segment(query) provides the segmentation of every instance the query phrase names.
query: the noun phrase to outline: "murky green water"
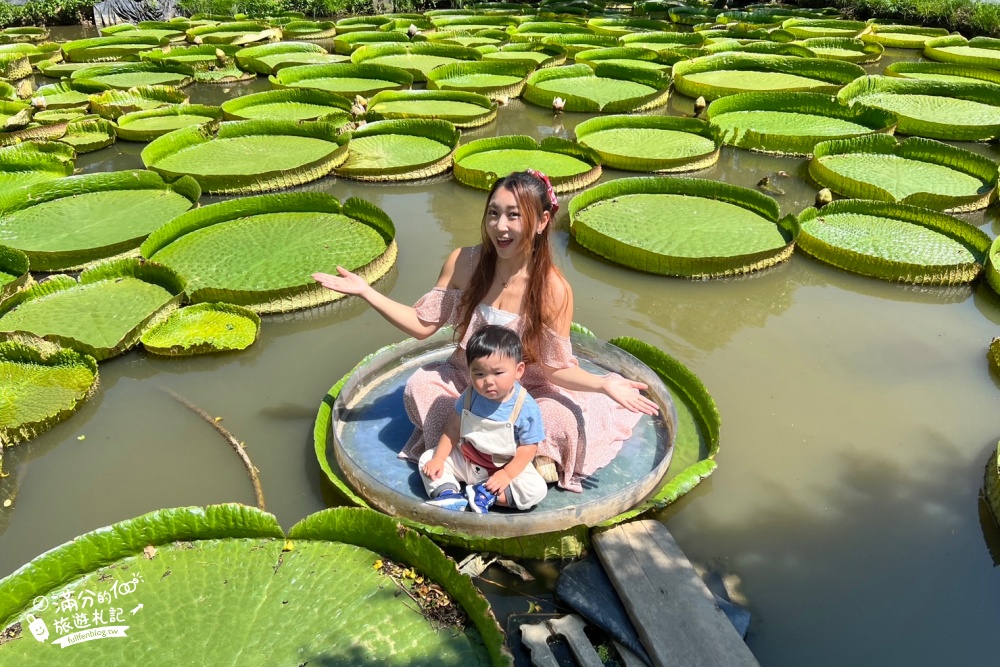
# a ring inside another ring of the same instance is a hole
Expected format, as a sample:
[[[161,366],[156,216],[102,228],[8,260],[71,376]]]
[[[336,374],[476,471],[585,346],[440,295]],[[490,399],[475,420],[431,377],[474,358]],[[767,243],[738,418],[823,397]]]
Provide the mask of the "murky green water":
[[[860,278],[827,267],[800,255],[766,273],[741,280],[692,282],[637,273],[602,261],[570,243],[563,211],[555,243],[560,265],[576,290],[576,319],[604,338],[630,334],[660,347],[680,359],[702,378],[719,405],[724,422],[717,473],[663,517],[690,558],[740,576],[754,616],[749,644],[763,665],[994,665],[1000,650],[1000,574],[989,551],[1000,552],[996,529],[984,531],[978,499],[986,457],[1000,435],[1000,381],[988,373],[984,352],[991,338],[1000,334],[1000,302],[987,288],[919,289]],[[253,503],[252,488],[236,456],[206,424],[163,392],[171,389],[211,412],[242,441],[261,472],[267,503],[285,527],[327,505],[328,497],[312,452],[311,425],[318,403],[330,386],[362,356],[402,335],[369,309],[352,304],[265,321],[259,344],[239,355],[173,361],[134,352],[101,365],[102,390],[77,416],[34,441],[7,451],[0,498],[14,497],[13,507],[0,511],[0,577],[44,551],[88,530],[159,508],[231,501]],[[386,210],[396,223],[400,250],[398,269],[382,287],[394,298],[410,304],[432,285],[450,248],[476,243],[484,195],[445,178],[409,185],[369,185],[328,178],[308,186],[343,198],[360,195]],[[796,213],[811,203],[816,190],[804,182],[806,159],[768,157],[725,148],[719,165],[694,175],[752,187],[766,174],[787,193],[779,198],[783,213]],[[569,137],[584,114],[559,115],[516,102],[501,110],[498,122],[465,134],[465,140],[503,134]],[[140,144],[120,143],[79,160],[85,171],[140,168]],[[246,85],[190,88],[193,103],[217,103],[235,94],[269,89],[265,79]],[[1000,222],[989,212],[969,217],[993,237],[1000,233]],[[687,114],[692,102],[678,95],[662,113]],[[997,159],[996,144],[963,145]],[[605,180],[628,175],[608,170]]]

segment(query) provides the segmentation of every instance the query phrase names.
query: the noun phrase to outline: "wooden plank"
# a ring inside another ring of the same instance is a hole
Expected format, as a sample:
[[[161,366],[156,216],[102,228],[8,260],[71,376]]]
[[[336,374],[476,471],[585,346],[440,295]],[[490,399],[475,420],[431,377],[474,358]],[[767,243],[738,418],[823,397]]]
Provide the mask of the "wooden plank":
[[[638,521],[624,524],[592,536],[595,549],[656,667],[757,667],[758,663],[725,615],[716,605],[713,597],[665,526],[657,521]]]

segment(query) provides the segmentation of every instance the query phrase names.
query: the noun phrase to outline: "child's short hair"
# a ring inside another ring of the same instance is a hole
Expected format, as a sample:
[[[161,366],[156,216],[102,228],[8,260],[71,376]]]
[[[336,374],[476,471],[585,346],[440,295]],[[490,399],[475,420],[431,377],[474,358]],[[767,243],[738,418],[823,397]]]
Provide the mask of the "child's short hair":
[[[511,359],[518,363],[522,362],[522,346],[520,338],[517,333],[506,327],[498,325],[487,325],[482,328],[471,337],[466,348],[466,358],[468,365],[476,360],[496,354],[502,357]]]

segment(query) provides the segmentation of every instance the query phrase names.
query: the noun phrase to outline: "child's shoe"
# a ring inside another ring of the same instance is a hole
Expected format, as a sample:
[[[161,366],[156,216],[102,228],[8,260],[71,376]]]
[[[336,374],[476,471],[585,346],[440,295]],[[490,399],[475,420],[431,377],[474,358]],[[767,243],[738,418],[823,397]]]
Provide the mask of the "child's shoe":
[[[464,511],[470,502],[459,492],[451,489],[445,489],[436,497],[425,502],[424,504],[452,511]]]
[[[495,504],[497,498],[494,494],[487,490],[483,484],[471,485],[466,486],[466,494],[469,506],[472,511],[480,514],[485,514],[489,513],[489,509]]]

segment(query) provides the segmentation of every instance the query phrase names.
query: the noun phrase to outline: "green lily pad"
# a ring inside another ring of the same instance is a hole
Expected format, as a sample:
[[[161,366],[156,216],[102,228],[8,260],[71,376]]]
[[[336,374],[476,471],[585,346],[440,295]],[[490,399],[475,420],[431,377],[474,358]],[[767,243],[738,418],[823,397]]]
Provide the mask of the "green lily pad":
[[[883,109],[895,114],[898,119],[897,131],[902,134],[945,140],[964,141],[986,140],[1000,135],[1000,87],[983,82],[951,83],[884,77],[866,76],[845,87],[837,96],[842,103]]]
[[[725,97],[712,103],[706,116],[726,144],[758,151],[794,155],[810,155],[817,143],[832,139],[893,131],[896,120],[892,114],[881,110],[841,105],[834,98],[816,93],[747,93]]]
[[[146,331],[140,339],[144,349],[154,354],[169,356],[183,356],[243,350],[253,344],[258,337],[260,326],[260,317],[253,311],[243,307],[224,303],[200,303],[174,311],[167,319]]]
[[[243,96],[229,100],[221,105],[227,120],[313,120],[321,118],[326,121],[341,126],[354,119],[350,113],[351,101],[338,94],[312,89],[289,89],[271,91]]]
[[[0,101],[0,131],[7,132],[21,129],[27,126],[31,121],[33,113],[33,109],[28,105],[18,102],[14,102]]]
[[[58,62],[50,60],[44,60],[37,63],[37,68],[42,75],[52,78],[60,79],[69,77],[75,71],[93,66],[93,63],[85,62],[80,63],[64,62]]]
[[[204,70],[200,70],[195,73],[195,80],[198,83],[215,84],[230,84],[238,82],[254,80],[256,77],[255,73],[245,72],[233,64],[223,68]]]
[[[13,339],[0,342],[0,447],[14,445],[33,438],[71,416],[98,388],[98,370],[95,358],[34,337],[18,336]]]
[[[631,171],[654,172],[674,172],[695,170],[705,168],[718,162],[720,143],[706,121],[665,116],[643,116],[622,115],[593,118],[577,125],[575,131],[578,142],[596,151],[605,166]]]
[[[747,92],[773,91],[835,93],[844,85],[865,74],[863,68],[856,64],[817,58],[804,58],[763,54],[728,54],[724,53],[696,58],[678,63],[673,68],[674,84],[678,91],[690,97],[696,98],[702,96],[710,101],[724,96]]]
[[[79,90],[72,84],[68,82],[40,86],[33,95],[32,101],[35,106],[42,109],[51,110],[74,108],[88,109],[90,105],[90,94],[84,90]]]
[[[924,46],[923,55],[932,60],[949,63],[982,67],[995,70],[1000,69],[1000,40],[986,37],[975,37],[971,41],[960,35],[950,35],[929,40]]]
[[[167,46],[160,50],[151,50],[140,54],[140,60],[147,62],[190,67],[200,72],[230,65],[234,54],[240,51],[240,47],[225,45],[200,45],[183,47],[173,46]]]
[[[282,28],[283,37],[293,40],[300,39],[317,40],[333,37],[336,33],[335,23],[331,21],[293,21],[283,25]]]
[[[269,75],[281,67],[315,63],[338,62],[348,59],[341,56],[333,56],[320,46],[316,44],[303,42],[278,42],[278,43],[249,47],[240,50],[234,55],[239,68],[258,74]]]
[[[989,255],[985,273],[988,284],[1000,295],[1000,268],[1000,243],[994,241],[989,250]]]
[[[190,66],[171,64],[146,62],[144,63],[119,63],[93,66],[74,71],[70,77],[71,81],[97,88],[105,88],[125,90],[139,86],[163,85],[179,88],[194,82],[194,71]]]
[[[114,120],[127,113],[148,110],[170,105],[187,103],[188,97],[182,92],[168,86],[140,86],[126,90],[111,89],[104,92],[90,96],[90,103],[92,111],[108,119]]]
[[[300,123],[293,121],[254,120],[222,123],[214,134],[201,127],[187,127],[156,138],[141,152],[145,167],[170,178],[186,174],[196,179],[206,193],[241,193],[262,192],[290,187],[319,179],[346,159],[349,135],[336,135],[337,125],[324,122]]]
[[[386,45],[366,46],[354,51],[350,57],[354,64],[375,64],[403,69],[412,75],[414,81],[425,81],[429,71],[437,67],[464,61],[473,61],[480,60],[482,56],[477,50],[463,47],[429,43],[415,43],[407,45],[394,44]]]
[[[354,51],[365,46],[374,46],[396,44],[410,44],[410,39],[405,33],[380,31],[366,31],[354,31],[337,36],[333,43],[334,51],[338,54],[348,56]]]
[[[859,39],[853,38],[824,37],[801,40],[800,44],[812,51],[817,58],[839,60],[856,63],[871,63],[879,60],[884,50],[884,46],[876,42],[865,42]]]
[[[809,166],[810,176],[819,184],[845,196],[894,202],[953,212],[976,210],[988,206],[995,197],[998,177],[997,163],[983,156],[932,140],[911,137],[899,144],[891,137],[882,135],[849,140],[827,142],[816,146],[816,154]]]
[[[0,624],[4,628],[20,623],[26,634],[0,646],[0,660],[21,664],[44,664],[60,653],[60,640],[70,646],[73,635],[56,631],[60,594],[76,601],[115,595],[112,607],[122,607],[121,635],[70,648],[85,651],[98,664],[143,664],[157,667],[192,661],[216,664],[356,664],[367,661],[389,665],[429,664],[510,665],[513,661],[487,602],[450,558],[425,537],[374,511],[343,508],[322,511],[301,521],[285,536],[275,517],[254,508],[233,504],[161,510],[83,535],[36,558],[29,566],[0,581]],[[386,558],[416,570],[418,576],[452,596],[446,603],[464,609],[469,618],[465,628],[441,627],[414,607],[409,588],[383,574]],[[52,633],[47,643],[33,640],[26,630],[35,617]],[[38,597],[58,601],[43,612],[32,612],[32,601]],[[164,633],[163,628],[184,625],[184,643]],[[115,622],[104,613],[94,624],[114,632]],[[143,605],[136,614],[127,614],[138,603]]]
[[[475,140],[460,147],[455,154],[455,177],[460,183],[488,191],[499,178],[514,172],[532,168],[543,172],[550,178],[554,191],[558,193],[567,192],[585,187],[596,181],[601,175],[600,157],[590,149],[556,137],[548,137],[538,143],[532,137],[515,135]]]
[[[745,273],[769,267],[790,257],[794,243],[794,221],[789,218],[780,219],[776,200],[749,189],[709,180],[657,177],[621,179],[597,186],[575,197],[570,204],[571,234],[582,246],[617,263],[652,273],[693,277],[716,277]]]
[[[665,72],[637,70],[599,62],[594,68],[582,64],[538,70],[528,77],[522,99],[537,105],[551,108],[556,97],[564,99],[566,111],[607,112],[624,112],[651,109],[667,103],[670,78]]]
[[[19,80],[31,75],[33,70],[27,55],[16,53],[0,53],[0,78],[11,81]]]
[[[26,26],[22,27],[8,27],[0,31],[0,41],[5,43],[28,42],[36,42],[43,41],[49,38],[50,32],[48,28],[32,26]]]
[[[62,44],[62,50],[66,60],[72,62],[96,62],[117,60],[136,56],[140,53],[162,46],[168,40],[152,36],[111,36],[74,40]]]
[[[210,130],[222,120],[223,112],[219,107],[200,105],[175,105],[144,111],[133,112],[120,116],[117,121],[117,137],[127,141],[147,142],[174,130],[194,125],[205,127]]]
[[[70,146],[79,154],[91,152],[112,145],[116,139],[116,127],[113,123],[98,117],[85,117],[80,119],[75,119],[68,122],[65,133],[57,140]]]
[[[239,46],[280,40],[282,35],[280,28],[269,28],[266,24],[246,21],[233,21],[224,23],[194,27],[187,30],[187,41],[197,44],[218,44]]]
[[[155,229],[190,208],[198,200],[200,193],[196,183],[186,178],[167,184],[157,175],[144,170],[81,175],[40,183],[0,195],[0,235],[5,243],[26,253],[36,271],[54,271],[75,268],[135,249]]]
[[[991,83],[1000,84],[1000,71],[967,65],[905,61],[897,61],[887,66],[883,71],[883,75],[908,79],[936,81],[951,83],[964,83],[982,81]]]
[[[349,97],[357,95],[370,95],[382,90],[396,90],[409,88],[413,81],[412,75],[399,68],[365,64],[338,63],[330,65],[307,65],[283,68],[269,78],[273,86],[280,88],[310,88],[337,93]]]
[[[972,281],[982,271],[990,241],[986,234],[965,222],[924,208],[868,200],[852,199],[833,202],[819,211],[811,207],[799,215],[798,247],[813,257],[842,269],[867,276],[900,282],[942,285],[964,284]]]
[[[394,226],[384,212],[362,200],[349,199],[342,205],[326,193],[295,193],[238,199],[199,208],[178,217],[151,235],[141,248],[143,256],[173,269],[187,280],[188,295],[193,302],[228,302],[248,307],[257,312],[280,312],[319,305],[340,299],[343,295],[321,287],[309,277],[316,272],[335,273],[338,265],[360,273],[371,283],[384,275],[395,261]]]
[[[620,44],[615,45],[630,48],[641,48],[656,51],[671,50],[682,47],[700,47],[705,45],[705,36],[697,32],[692,33],[674,32],[655,33],[643,32],[624,35],[619,38]]]
[[[451,123],[442,120],[408,119],[404,120],[387,120],[369,123],[352,134],[349,157],[336,171],[338,176],[369,181],[392,181],[421,179],[447,171],[452,165],[454,151],[461,133]]]
[[[508,98],[520,96],[525,84],[525,80],[532,68],[521,62],[482,62],[457,63],[436,68],[427,74],[427,89],[461,91],[475,93],[495,99],[501,97]]]
[[[0,306],[0,332],[30,333],[58,343],[94,357],[98,361],[122,354],[137,343],[143,329],[169,313],[180,301],[184,288],[183,280],[165,267],[149,263],[141,264],[135,260],[120,260],[100,265],[83,272],[78,281],[68,276],[59,275],[16,294]]]
[[[553,67],[563,65],[566,60],[566,50],[556,44],[518,43],[504,45],[495,50],[479,49],[482,53],[482,60],[487,61],[516,62],[535,68]]]
[[[64,144],[53,142],[27,142],[0,149],[0,194],[17,188],[72,175],[74,168],[75,151]]]
[[[366,118],[373,120],[419,118],[445,120],[460,128],[479,127],[495,120],[497,113],[497,104],[484,95],[454,90],[411,90],[407,91],[381,91],[369,100]]]
[[[11,247],[0,245],[0,303],[33,282],[29,273],[29,263],[27,255],[21,251]]]
[[[75,107],[77,108],[57,109],[47,110],[35,112],[32,117],[32,122],[44,125],[53,125],[67,123],[74,120],[81,120],[85,118],[94,117],[84,108]]]
[[[854,21],[834,19],[814,19],[792,18],[782,22],[782,28],[801,39],[826,37],[855,38],[859,37],[869,29],[869,25],[862,21]]]
[[[606,63],[633,68],[655,70],[669,70],[670,65],[659,61],[659,55],[657,51],[638,47],[617,47],[606,49],[592,49],[579,53],[575,59],[576,63],[585,64],[593,66],[599,63]]]
[[[870,31],[861,36],[862,41],[880,43],[886,48],[923,49],[927,41],[934,38],[948,35],[948,31],[943,28],[927,28],[915,26],[899,25],[884,25],[875,23],[870,26]]]

